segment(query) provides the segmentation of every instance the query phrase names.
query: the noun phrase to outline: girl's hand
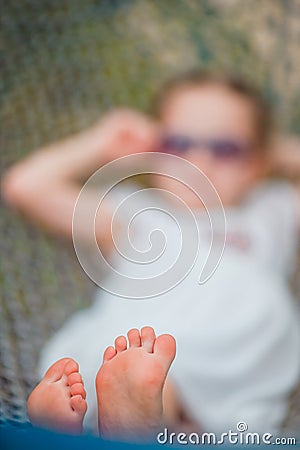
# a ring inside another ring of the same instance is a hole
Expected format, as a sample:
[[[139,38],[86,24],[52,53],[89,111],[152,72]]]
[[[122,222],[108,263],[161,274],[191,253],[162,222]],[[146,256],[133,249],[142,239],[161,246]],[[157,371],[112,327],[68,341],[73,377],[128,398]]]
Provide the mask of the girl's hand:
[[[159,126],[150,118],[138,112],[128,109],[118,109],[106,114],[96,126],[98,130],[105,158],[111,160],[134,153],[153,151],[157,149],[159,138]]]
[[[287,177],[292,178],[299,180],[300,178],[300,140],[299,136],[293,135],[281,135],[275,137],[273,147],[270,153],[270,158],[273,171]]]

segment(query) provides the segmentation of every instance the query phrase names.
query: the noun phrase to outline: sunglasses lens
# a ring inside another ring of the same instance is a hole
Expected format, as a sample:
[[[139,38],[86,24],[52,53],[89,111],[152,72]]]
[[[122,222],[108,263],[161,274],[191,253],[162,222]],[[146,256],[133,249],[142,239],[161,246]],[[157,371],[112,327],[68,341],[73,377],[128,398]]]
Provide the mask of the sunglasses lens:
[[[221,141],[212,141],[210,144],[211,149],[215,156],[219,157],[228,158],[234,158],[242,156],[245,154],[245,148],[237,143],[232,141],[223,141],[219,140]]]
[[[165,136],[162,141],[161,146],[162,150],[168,152],[175,152],[179,153],[187,151],[191,148],[192,144],[189,138],[182,136]]]

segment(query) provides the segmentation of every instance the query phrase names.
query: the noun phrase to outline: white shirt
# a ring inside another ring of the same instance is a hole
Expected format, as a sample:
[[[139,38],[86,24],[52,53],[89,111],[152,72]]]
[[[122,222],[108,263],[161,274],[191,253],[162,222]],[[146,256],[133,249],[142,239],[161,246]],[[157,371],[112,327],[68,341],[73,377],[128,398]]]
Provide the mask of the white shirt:
[[[240,421],[247,422],[250,431],[277,432],[286,412],[288,395],[298,380],[300,368],[300,326],[299,315],[288,288],[287,280],[294,266],[297,245],[296,214],[296,197],[292,188],[284,182],[267,182],[256,187],[240,206],[226,210],[227,228],[227,244],[220,264],[213,276],[203,285],[196,283],[209,247],[209,222],[203,212],[195,211],[200,238],[199,254],[191,270],[179,284],[165,293],[149,299],[129,299],[121,298],[99,289],[92,307],[73,316],[46,346],[41,356],[40,369],[42,374],[57,358],[72,357],[78,361],[87,392],[88,411],[85,421],[90,428],[97,421],[95,386],[95,377],[101,362],[104,349],[113,343],[116,336],[124,334],[132,327],[153,326],[158,335],[165,332],[173,334],[177,342],[177,355],[170,371],[170,378],[176,387],[182,403],[190,414],[206,431],[217,432],[236,431],[236,424]],[[180,258],[179,246],[180,236],[189,234],[190,221],[184,222],[183,216],[179,229],[174,219],[160,211],[152,210],[139,215],[134,223],[133,244],[140,250],[149,251],[149,231],[159,228],[164,231],[169,248],[155,264],[132,264],[126,258],[112,259],[117,269],[128,276],[128,284],[131,277],[152,277],[169,269],[176,258]],[[129,191],[125,189],[116,195],[116,203],[138,188],[133,187]],[[160,247],[162,238],[157,235],[154,241]],[[145,207],[144,203],[136,206],[141,209]],[[130,257],[134,257],[136,251],[132,250]]]

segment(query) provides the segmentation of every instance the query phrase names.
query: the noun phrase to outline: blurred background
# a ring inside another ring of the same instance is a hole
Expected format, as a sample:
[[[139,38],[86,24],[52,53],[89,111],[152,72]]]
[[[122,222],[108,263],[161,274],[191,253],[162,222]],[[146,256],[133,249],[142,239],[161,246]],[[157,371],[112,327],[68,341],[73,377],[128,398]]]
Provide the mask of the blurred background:
[[[275,107],[280,131],[300,133],[300,89],[299,78],[300,56],[300,0],[165,0],[75,0],[62,2],[58,0],[11,0],[1,4],[0,40],[2,52],[0,90],[0,115],[1,125],[0,176],[7,167],[37,147],[84,128],[98,119],[101,113],[114,106],[125,105],[147,111],[152,95],[164,80],[180,71],[197,66],[236,72],[258,84]],[[31,226],[0,202],[0,424],[7,420],[16,423],[26,421],[26,398],[37,380],[35,370],[38,354],[44,342],[75,310],[89,305],[92,297],[93,285],[80,268],[71,245],[49,236]],[[297,395],[293,395],[286,427],[300,428],[300,418],[297,409]]]

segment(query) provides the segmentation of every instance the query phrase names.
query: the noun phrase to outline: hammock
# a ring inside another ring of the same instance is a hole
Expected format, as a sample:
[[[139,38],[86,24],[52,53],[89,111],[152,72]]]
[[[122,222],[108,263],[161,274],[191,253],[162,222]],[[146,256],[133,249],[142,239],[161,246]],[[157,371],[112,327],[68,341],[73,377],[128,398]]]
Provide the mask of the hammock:
[[[298,71],[300,61],[298,32],[300,25],[300,6],[297,0],[223,2],[215,0],[167,0],[163,2],[156,0],[74,0],[68,3],[57,0],[12,0],[2,5],[0,35],[4,50],[0,88],[1,147],[0,174],[11,164],[35,148],[84,128],[99,118],[103,111],[116,105],[125,105],[147,111],[151,96],[167,77],[184,69],[197,66],[235,71],[259,84],[276,107],[283,129],[300,132],[300,95]],[[0,334],[0,422],[22,423],[27,421],[26,398],[38,380],[35,369],[40,348],[53,332],[58,329],[73,312],[90,304],[94,286],[80,268],[71,245],[48,236],[0,203]],[[295,405],[300,404],[299,394],[294,394],[290,414],[285,426],[291,429],[300,429],[300,414]]]

